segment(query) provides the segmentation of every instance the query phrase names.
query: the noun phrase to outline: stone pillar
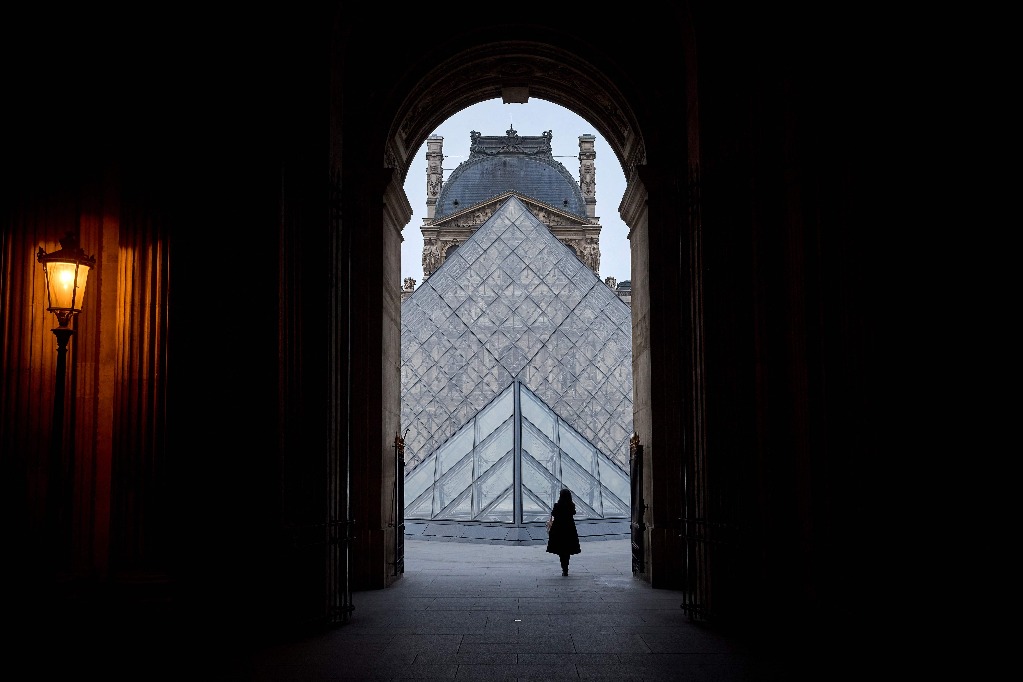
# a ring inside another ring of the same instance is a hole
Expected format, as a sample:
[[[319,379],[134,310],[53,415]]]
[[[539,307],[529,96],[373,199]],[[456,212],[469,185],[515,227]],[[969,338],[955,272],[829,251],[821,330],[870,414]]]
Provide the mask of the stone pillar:
[[[366,529],[380,539],[371,545],[383,561],[372,567],[380,578],[378,585],[387,585],[398,579],[390,568],[396,560],[395,551],[395,535],[402,520],[394,518],[395,473],[393,441],[389,436],[401,433],[400,378],[401,325],[400,314],[401,297],[392,287],[385,287],[382,326],[380,333],[382,355],[380,385],[382,404],[380,416],[380,454],[379,469],[373,473],[379,476],[381,494],[371,518],[379,519],[378,526]],[[411,219],[413,211],[401,184],[399,174],[393,169],[384,169],[382,180],[383,209],[383,273],[385,282],[396,281],[400,276],[400,260],[401,230]]]
[[[443,183],[443,137],[438,135],[431,135],[428,139],[426,157],[428,162],[426,171],[427,175],[427,191],[426,195],[427,219],[433,220],[435,213],[435,209],[440,190]]]
[[[682,380],[684,361],[679,352],[684,346],[679,311],[678,215],[672,210],[675,200],[672,177],[645,166],[639,166],[631,176],[619,209],[623,220],[629,225],[632,260],[632,291],[634,408],[634,430],[643,443],[643,496],[647,506],[644,516],[645,573],[641,577],[656,588],[679,589],[683,553],[680,539],[681,497],[681,465],[684,458]]]
[[[596,200],[595,189],[595,152],[594,148],[595,136],[591,134],[579,135],[580,182],[580,186],[586,205],[586,215],[591,218],[596,216],[595,209]]]

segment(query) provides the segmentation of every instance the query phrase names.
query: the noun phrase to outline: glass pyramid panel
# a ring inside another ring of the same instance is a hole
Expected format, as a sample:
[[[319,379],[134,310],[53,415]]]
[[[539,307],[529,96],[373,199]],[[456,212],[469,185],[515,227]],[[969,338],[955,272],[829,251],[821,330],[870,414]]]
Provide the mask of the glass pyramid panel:
[[[476,518],[477,521],[484,522],[512,523],[514,515],[514,498],[512,488],[510,487],[489,506],[481,511]]]
[[[527,455],[522,458],[522,487],[524,497],[528,491],[534,499],[543,504],[548,512],[552,509],[561,488],[561,483],[558,477],[552,474],[549,470],[535,462]]]
[[[553,475],[557,475],[559,455],[559,448],[527,422],[523,422],[521,433],[523,452],[528,453],[538,465],[543,467]]]
[[[435,463],[435,457],[430,457],[428,462],[424,462],[406,475],[404,486],[405,500],[414,500],[424,493],[434,482],[435,477],[434,473]]]
[[[582,504],[592,508],[596,518],[601,518],[600,487],[599,482],[585,470],[579,467],[571,460],[564,458],[562,460],[561,479],[564,485],[572,491],[574,500],[578,506]]]
[[[413,499],[412,503],[406,506],[404,515],[406,519],[420,520],[429,520],[434,518],[433,507],[433,491],[431,487],[428,493],[419,498]],[[406,500],[410,498],[406,497]]]
[[[578,434],[570,430],[559,432],[559,448],[585,471],[596,478],[597,472],[596,450]]]
[[[552,443],[555,439],[555,428],[557,421],[557,416],[550,410],[544,407],[541,401],[530,393],[524,392],[522,396],[521,407],[523,417],[546,437]]]
[[[602,500],[602,517],[606,519],[625,518],[630,518],[631,513],[630,504],[607,494],[606,489],[603,489]]]
[[[455,435],[451,440],[446,443],[438,450],[437,455],[438,462],[437,467],[437,472],[438,476],[444,476],[449,469],[465,458],[473,449],[473,430],[469,428],[463,428],[463,430]]]
[[[434,508],[441,513],[457,498],[470,488],[472,481],[472,456],[467,456],[434,483]],[[463,516],[452,516],[444,514],[441,518],[468,519],[471,515],[471,508],[466,505]]]
[[[631,490],[629,473],[621,469],[614,463],[603,455],[598,455],[599,477],[601,484],[606,491],[623,502],[628,502],[631,498]]]
[[[501,428],[485,441],[475,448],[475,477],[478,478],[487,474],[490,469],[513,451],[514,443],[513,421],[509,420]]]
[[[523,523],[544,522],[551,515],[552,505],[545,502],[534,496],[529,489],[523,488]]]
[[[501,425],[508,421],[513,415],[514,411],[513,398],[513,392],[506,391],[480,412],[476,420],[478,432],[476,437],[478,441],[483,441]]]
[[[493,506],[502,495],[513,488],[514,476],[513,458],[510,454],[490,468],[474,482],[474,505],[475,509],[474,518]],[[509,517],[501,521],[512,522],[513,518]]]
[[[471,506],[472,500],[471,489],[466,488],[458,496],[439,512],[438,516],[446,519],[457,520],[468,520],[472,519],[472,510]]]

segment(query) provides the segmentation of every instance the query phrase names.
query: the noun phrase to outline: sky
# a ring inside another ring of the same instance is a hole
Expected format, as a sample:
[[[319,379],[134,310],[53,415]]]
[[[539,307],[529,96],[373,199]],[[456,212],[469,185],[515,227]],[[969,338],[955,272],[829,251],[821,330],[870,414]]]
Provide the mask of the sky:
[[[563,164],[578,184],[579,177],[579,135],[590,134],[595,136],[595,170],[596,216],[601,223],[600,245],[600,280],[613,276],[619,282],[631,279],[631,259],[628,238],[628,229],[618,214],[618,207],[625,190],[625,178],[618,160],[601,134],[584,119],[564,107],[532,97],[526,104],[505,104],[498,98],[468,107],[445,121],[432,134],[444,137],[444,180],[469,155],[470,131],[477,131],[486,136],[504,136],[510,125],[522,136],[538,136],[549,129],[552,133],[552,146],[555,159]],[[413,217],[402,233],[401,267],[402,281],[411,276],[419,286],[423,282],[422,259],[423,240],[421,229],[426,213],[426,142],[415,153],[404,188],[413,210]]]

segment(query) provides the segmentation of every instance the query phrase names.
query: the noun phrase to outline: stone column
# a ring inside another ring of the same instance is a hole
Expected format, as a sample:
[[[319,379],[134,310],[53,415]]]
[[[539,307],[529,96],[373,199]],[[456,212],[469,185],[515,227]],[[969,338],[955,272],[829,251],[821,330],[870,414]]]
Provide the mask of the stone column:
[[[596,216],[595,209],[596,200],[595,191],[595,152],[594,148],[595,136],[591,134],[579,135],[580,186],[586,205],[586,215],[591,218]]]
[[[380,367],[380,391],[382,406],[379,425],[380,451],[379,468],[373,465],[373,477],[380,481],[379,489],[382,493],[362,529],[380,540],[373,543],[373,551],[380,552],[375,558],[374,571],[380,585],[386,585],[398,579],[389,568],[396,561],[394,536],[402,520],[393,518],[394,496],[396,492],[393,441],[389,436],[401,433],[400,378],[401,327],[400,312],[401,298],[391,286],[384,291],[382,327],[380,331],[381,348]],[[397,281],[400,276],[400,258],[401,232],[411,219],[413,211],[399,179],[399,174],[393,169],[384,169],[382,178],[383,214],[383,282]],[[371,526],[373,519],[380,520]]]
[[[432,220],[435,215],[435,209],[440,190],[443,183],[443,136],[431,135],[428,139],[426,157],[428,162],[426,171],[427,175],[427,192],[426,196],[427,218]]]
[[[678,239],[679,229],[683,222],[675,209],[677,201],[674,178],[663,169],[638,166],[630,178],[620,206],[620,214],[630,228],[632,263],[633,376],[634,380],[634,430],[643,443],[643,495],[647,508],[644,515],[645,533],[645,573],[641,576],[656,588],[680,589],[682,548],[680,540],[681,494],[681,467],[686,455],[683,424],[686,408],[684,386],[687,358],[679,301],[688,294],[681,288]]]

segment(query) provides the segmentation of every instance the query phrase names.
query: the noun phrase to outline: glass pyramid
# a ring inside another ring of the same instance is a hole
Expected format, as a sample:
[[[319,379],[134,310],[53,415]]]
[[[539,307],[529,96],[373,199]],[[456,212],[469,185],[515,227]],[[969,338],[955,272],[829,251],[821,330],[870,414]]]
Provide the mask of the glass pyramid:
[[[572,489],[579,519],[628,518],[630,510],[629,474],[591,445],[517,380],[449,440],[408,472],[405,482],[405,519],[524,523],[541,522],[547,519],[562,487]]]
[[[581,518],[621,518],[629,515],[629,441],[632,431],[632,345],[630,308],[513,195],[403,303],[401,311],[401,417],[406,449],[405,488],[406,518],[516,522],[546,519],[554,494],[563,486],[572,489]]]

